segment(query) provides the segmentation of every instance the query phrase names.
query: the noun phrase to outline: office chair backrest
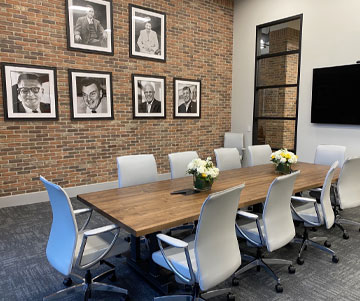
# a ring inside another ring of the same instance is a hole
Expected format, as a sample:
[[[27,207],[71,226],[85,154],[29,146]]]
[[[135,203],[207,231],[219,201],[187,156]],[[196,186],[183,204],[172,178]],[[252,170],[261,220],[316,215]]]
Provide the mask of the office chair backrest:
[[[40,176],[40,179],[46,187],[52,209],[53,219],[46,252],[49,263],[57,270],[64,275],[69,275],[71,271],[73,263],[73,258],[77,241],[78,234],[76,221],[71,203],[65,191],[61,187],[46,180],[44,177]]]
[[[223,171],[232,169],[241,168],[241,157],[237,148],[219,148],[214,150],[216,158],[216,164],[220,171]]]
[[[152,154],[144,154],[140,155],[132,155],[117,157],[118,175],[119,188],[149,183],[157,181],[157,168],[155,159]]]
[[[343,165],[341,170],[337,184],[337,187],[339,199],[339,204],[341,209],[353,208],[359,206],[360,206],[360,157],[351,157],[346,160]]]
[[[316,151],[314,161],[315,164],[329,165],[330,166],[336,161],[340,162],[339,163],[339,167],[342,167],[345,157],[346,148],[345,146],[335,145],[318,145],[316,149]]]
[[[239,204],[241,190],[244,188],[244,184],[219,192],[209,195],[202,206],[196,233],[195,242],[195,253],[198,270],[198,279],[201,290],[206,290],[215,286],[227,279],[237,270],[241,263],[241,257],[235,230],[235,223],[236,215]]]
[[[282,247],[291,241],[295,235],[295,227],[294,225],[290,206],[291,198],[295,181],[300,171],[298,171],[291,174],[277,177],[272,183],[269,188],[263,211],[263,221],[267,248],[270,252]]]
[[[170,165],[171,175],[171,179],[179,178],[181,177],[190,176],[190,174],[186,174],[188,164],[194,159],[198,158],[198,155],[196,151],[188,151],[186,152],[179,152],[168,154],[169,161]]]
[[[335,161],[331,166],[326,176],[322,189],[320,199],[320,201],[323,213],[324,222],[327,229],[330,229],[333,225],[335,221],[335,217],[334,212],[332,208],[330,196],[330,192],[331,184],[335,170],[338,165],[338,161]]]
[[[267,145],[255,145],[249,146],[247,147],[249,156],[249,166],[253,166],[265,164],[269,164],[270,163],[270,159],[272,152],[270,145],[266,144]]]
[[[244,137],[243,133],[238,133],[226,132],[224,135],[224,148],[237,148],[240,154],[241,156],[242,154],[242,153],[244,145]]]

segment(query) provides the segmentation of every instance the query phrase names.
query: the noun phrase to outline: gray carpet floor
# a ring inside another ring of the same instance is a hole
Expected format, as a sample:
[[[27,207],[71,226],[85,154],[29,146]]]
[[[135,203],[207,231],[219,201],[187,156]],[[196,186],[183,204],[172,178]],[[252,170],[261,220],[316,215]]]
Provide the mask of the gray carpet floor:
[[[297,269],[295,274],[288,274],[287,267],[276,267],[274,270],[282,280],[284,292],[279,294],[274,291],[275,281],[262,270],[258,272],[254,269],[247,272],[239,277],[240,282],[239,286],[233,288],[233,292],[236,296],[236,300],[360,300],[360,235],[358,227],[346,226],[350,235],[350,240],[343,240],[340,230],[334,228],[327,231],[321,228],[316,232],[310,232],[311,236],[328,236],[334,250],[340,259],[339,263],[335,264],[331,262],[331,256],[311,247],[304,254],[305,263],[301,266],[294,263]],[[0,300],[38,300],[63,288],[63,276],[50,266],[47,260],[45,250],[52,219],[50,203],[40,203],[30,205],[5,208],[0,209]],[[114,258],[110,261],[116,265],[118,279],[114,284],[129,290],[130,300],[151,300],[160,294],[127,265],[124,258]],[[299,246],[295,244],[290,244],[280,250],[267,255],[268,257],[289,259],[295,262]],[[120,295],[112,293],[95,292],[92,300],[121,300]],[[356,220],[360,220],[360,208],[343,212],[343,216]],[[107,220],[95,213],[90,226],[97,226],[106,224]],[[82,294],[74,294],[60,300],[82,300]],[[253,253],[254,249],[240,243],[241,252],[248,253]],[[83,206],[78,201],[72,200],[75,209]],[[217,287],[226,287],[231,285],[231,279]],[[226,300],[226,296],[213,299],[214,300]],[[303,232],[301,226],[297,232]],[[112,283],[107,278],[104,282]],[[122,236],[126,235],[125,231]]]

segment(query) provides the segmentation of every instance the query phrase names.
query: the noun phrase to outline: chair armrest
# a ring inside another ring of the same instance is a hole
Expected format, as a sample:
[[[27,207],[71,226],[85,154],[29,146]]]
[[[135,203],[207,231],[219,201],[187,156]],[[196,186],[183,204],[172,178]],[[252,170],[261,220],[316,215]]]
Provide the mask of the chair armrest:
[[[241,210],[240,210],[236,213],[239,215],[243,217],[245,217],[249,219],[255,220],[258,219],[258,215],[256,215],[256,214]]]
[[[114,224],[110,225],[109,225],[85,231],[83,237],[76,263],[77,266],[82,269],[87,269],[94,265],[104,258],[110,251],[114,245],[119,235],[120,229],[120,227]],[[99,256],[95,258],[90,262],[84,265],[81,265],[81,262],[87,241],[87,238],[91,236],[97,235],[108,232],[115,230],[116,230],[112,241],[109,245]]]
[[[317,215],[318,222],[316,223],[308,220],[299,214],[296,210],[292,203],[290,203],[290,206],[293,214],[299,219],[303,222],[309,224],[313,226],[320,226],[321,224],[320,220],[320,216],[318,208],[318,205],[316,201],[317,200],[309,199],[314,205],[315,210]],[[304,198],[307,199],[309,198]]]
[[[181,240],[159,233],[161,234],[157,234],[157,238],[159,247],[162,255],[163,255],[165,261],[169,267],[171,271],[173,271],[175,275],[179,277],[181,280],[190,285],[194,284],[196,280],[191,261],[188,247],[188,243],[185,242]],[[168,244],[177,248],[183,248],[185,253],[186,258],[190,276],[190,279],[185,276],[176,269],[173,263],[173,261],[166,256],[164,249],[162,245],[162,241],[163,241]]]
[[[86,213],[89,213],[89,215],[87,219],[84,223],[80,230],[78,231],[84,231],[88,224],[89,224],[93,211],[91,208],[84,208],[80,209],[74,210],[74,215],[77,216],[82,215]]]
[[[316,187],[318,188],[311,188],[310,191],[319,192],[323,191],[322,190],[322,188],[320,187]]]
[[[299,201],[305,203],[316,203],[316,199],[309,198],[296,196],[292,196],[291,199],[292,200]]]
[[[73,210],[73,211],[76,216],[79,215],[90,212],[93,210],[90,208],[83,208],[81,209]]]
[[[188,247],[188,243],[176,238],[174,238],[170,236],[163,234],[159,233],[161,234],[157,234],[157,238],[171,246],[178,248],[183,248]]]
[[[111,225],[109,225],[98,228],[93,229],[85,231],[83,235],[87,237],[97,235],[103,233],[104,233],[115,230],[121,228],[117,225],[113,224]]]

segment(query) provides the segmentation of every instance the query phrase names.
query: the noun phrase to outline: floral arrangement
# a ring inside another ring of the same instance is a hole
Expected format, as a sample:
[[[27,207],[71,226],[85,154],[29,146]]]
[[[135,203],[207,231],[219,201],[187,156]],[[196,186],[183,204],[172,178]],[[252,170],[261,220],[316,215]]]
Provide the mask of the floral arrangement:
[[[215,167],[211,159],[211,157],[209,157],[205,160],[203,160],[199,158],[195,159],[194,159],[188,164],[187,168],[187,172],[188,174],[192,174],[196,177],[201,178],[208,182],[211,182],[218,177],[219,173],[219,169]]]
[[[284,148],[272,153],[270,161],[277,165],[282,164],[289,166],[292,164],[296,163],[297,161],[298,156]]]

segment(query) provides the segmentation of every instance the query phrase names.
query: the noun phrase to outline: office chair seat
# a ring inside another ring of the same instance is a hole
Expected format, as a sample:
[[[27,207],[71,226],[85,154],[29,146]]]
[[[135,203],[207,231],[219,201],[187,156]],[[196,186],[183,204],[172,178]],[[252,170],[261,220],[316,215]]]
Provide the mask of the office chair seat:
[[[87,239],[87,243],[85,247],[81,262],[82,266],[83,265],[87,264],[93,261],[107,249],[113,239],[113,235],[108,232],[95,236],[91,236]],[[105,257],[105,259],[126,252],[129,248],[128,244],[123,244],[117,243],[112,247]],[[75,263],[79,254],[80,246],[81,248],[81,243],[83,239],[84,231],[78,232],[78,237],[77,244],[75,249],[74,262]]]
[[[164,248],[165,255],[172,261],[176,269],[182,274],[188,278],[192,277],[191,276],[187,264],[187,260],[185,254],[182,249],[172,247]],[[197,267],[195,255],[195,240],[194,242],[195,235],[191,235],[182,240],[188,242],[189,253],[194,273],[197,281],[198,281],[197,271]],[[153,253],[152,256],[153,261],[164,268],[168,268],[166,261],[160,250]]]

